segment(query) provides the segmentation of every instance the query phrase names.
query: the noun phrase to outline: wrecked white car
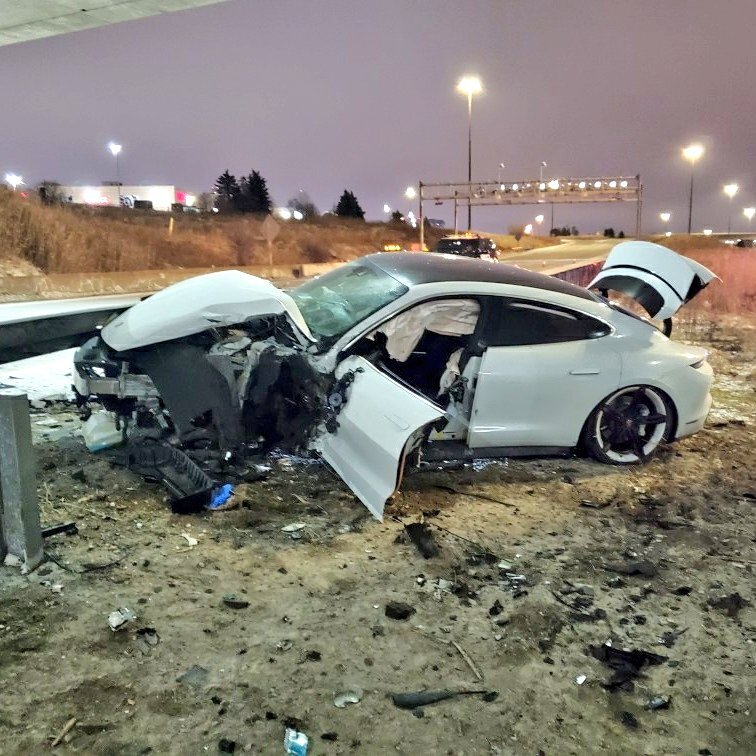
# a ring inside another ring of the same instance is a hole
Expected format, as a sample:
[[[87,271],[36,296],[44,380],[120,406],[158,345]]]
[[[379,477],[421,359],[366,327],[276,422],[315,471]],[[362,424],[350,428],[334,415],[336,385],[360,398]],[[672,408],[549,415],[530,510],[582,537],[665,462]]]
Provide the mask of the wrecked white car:
[[[163,437],[184,448],[216,449],[222,454],[316,449],[376,517],[399,486],[406,460],[440,460],[560,454],[582,449],[603,463],[630,464],[644,461],[662,444],[694,433],[702,427],[710,407],[711,370],[705,350],[672,342],[649,323],[586,289],[509,266],[443,255],[401,253],[368,255],[284,293],[268,282],[238,271],[213,272],[172,286],[123,312],[78,350],[75,359],[75,387],[83,408],[97,402],[114,413],[125,437]],[[653,317],[667,318],[713,278],[712,273],[664,248],[640,241],[618,244],[592,286],[634,295]]]

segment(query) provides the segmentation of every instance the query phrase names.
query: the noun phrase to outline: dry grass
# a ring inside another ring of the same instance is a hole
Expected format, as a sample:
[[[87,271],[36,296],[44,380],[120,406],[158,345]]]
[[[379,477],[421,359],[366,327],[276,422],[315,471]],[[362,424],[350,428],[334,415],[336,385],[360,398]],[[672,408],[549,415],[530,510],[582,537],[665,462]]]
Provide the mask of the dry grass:
[[[725,247],[721,249],[689,249],[686,254],[716,273],[722,280],[712,282],[691,304],[692,308],[704,309],[716,314],[743,314],[756,312],[756,249],[744,249]]]
[[[45,273],[103,272],[191,267],[219,267],[265,263],[269,261],[271,251],[263,237],[260,217],[186,214],[174,216],[173,234],[168,234],[169,214],[76,206],[42,206],[31,196],[27,199],[0,187],[0,260],[6,269],[26,270],[30,264]],[[273,244],[272,259],[274,263],[287,264],[349,260],[368,253],[382,250],[385,244],[399,244],[408,248],[418,241],[417,231],[404,224],[367,223],[327,216],[302,223],[281,223],[280,233]],[[507,249],[519,245],[512,236],[495,236],[498,246]],[[426,243],[432,247],[444,232],[430,229]],[[543,245],[543,240],[529,238],[520,242],[527,248]]]

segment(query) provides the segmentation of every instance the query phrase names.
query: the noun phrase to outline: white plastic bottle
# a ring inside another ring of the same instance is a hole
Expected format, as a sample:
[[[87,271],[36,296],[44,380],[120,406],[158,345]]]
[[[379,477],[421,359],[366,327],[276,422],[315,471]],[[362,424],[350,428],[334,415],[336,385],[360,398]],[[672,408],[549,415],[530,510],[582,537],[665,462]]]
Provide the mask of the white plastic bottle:
[[[107,412],[99,411],[92,413],[88,419],[83,423],[83,432],[84,440],[88,450],[92,452],[96,452],[119,445],[123,440],[123,436],[122,431],[116,428],[114,416]]]

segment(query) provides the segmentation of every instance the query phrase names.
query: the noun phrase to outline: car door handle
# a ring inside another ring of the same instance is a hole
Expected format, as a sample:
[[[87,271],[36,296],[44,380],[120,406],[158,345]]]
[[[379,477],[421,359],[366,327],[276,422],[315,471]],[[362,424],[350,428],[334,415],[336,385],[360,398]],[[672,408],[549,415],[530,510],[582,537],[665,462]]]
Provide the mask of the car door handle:
[[[586,368],[582,369],[574,369],[569,371],[570,375],[597,375],[601,373],[600,369],[594,368]]]

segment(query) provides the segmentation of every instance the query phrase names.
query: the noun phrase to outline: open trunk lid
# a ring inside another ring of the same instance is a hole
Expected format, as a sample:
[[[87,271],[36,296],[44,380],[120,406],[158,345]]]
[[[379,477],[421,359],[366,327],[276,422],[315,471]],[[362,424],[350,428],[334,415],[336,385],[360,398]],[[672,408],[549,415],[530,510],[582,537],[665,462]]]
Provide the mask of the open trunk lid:
[[[628,241],[616,245],[609,254],[602,269],[589,285],[588,289],[614,290],[632,298],[645,309],[652,318],[664,319],[672,317],[683,305],[691,300],[717,276],[701,264],[658,244],[642,241]]]

